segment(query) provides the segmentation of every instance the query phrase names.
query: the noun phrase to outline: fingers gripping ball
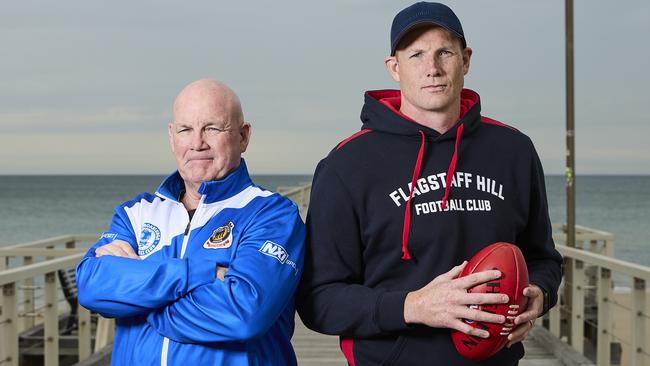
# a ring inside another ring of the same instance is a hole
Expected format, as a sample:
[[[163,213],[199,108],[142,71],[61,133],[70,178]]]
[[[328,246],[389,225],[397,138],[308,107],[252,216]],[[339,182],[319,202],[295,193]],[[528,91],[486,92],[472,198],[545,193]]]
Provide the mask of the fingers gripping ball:
[[[510,301],[505,304],[493,304],[471,305],[470,307],[475,309],[506,316],[505,324],[498,324],[467,320],[463,320],[473,327],[485,330],[491,334],[487,339],[465,334],[456,330],[452,330],[452,340],[459,353],[466,358],[476,361],[481,361],[493,355],[507,344],[507,337],[515,327],[514,320],[517,315],[525,310],[527,298],[523,294],[523,290],[528,284],[528,271],[523,255],[518,247],[509,243],[499,242],[485,247],[471,258],[461,274],[461,277],[477,272],[495,269],[499,270],[502,274],[501,278],[473,287],[467,291],[474,293],[500,293],[508,295]]]

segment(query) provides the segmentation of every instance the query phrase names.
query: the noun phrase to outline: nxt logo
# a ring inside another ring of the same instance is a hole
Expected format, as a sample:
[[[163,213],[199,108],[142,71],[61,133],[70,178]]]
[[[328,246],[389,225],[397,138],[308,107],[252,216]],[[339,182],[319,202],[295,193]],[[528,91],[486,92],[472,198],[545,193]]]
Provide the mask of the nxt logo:
[[[280,263],[284,264],[287,260],[289,256],[286,250],[280,245],[270,241],[266,241],[263,245],[259,250],[262,254],[276,258]]]

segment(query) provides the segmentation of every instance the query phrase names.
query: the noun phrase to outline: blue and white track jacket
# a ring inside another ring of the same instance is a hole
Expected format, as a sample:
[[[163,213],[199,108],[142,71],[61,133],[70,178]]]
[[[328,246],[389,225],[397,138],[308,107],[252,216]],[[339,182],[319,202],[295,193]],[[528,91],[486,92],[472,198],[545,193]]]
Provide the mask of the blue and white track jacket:
[[[200,187],[201,201],[191,220],[179,197],[184,185],[178,171],[165,179],[154,195],[145,193],[117,207],[110,228],[88,252],[76,268],[80,304],[104,316],[117,318],[117,327],[112,359],[112,365],[296,365],[296,359],[290,341],[294,328],[294,293],[300,278],[303,263],[305,230],[296,206],[288,199],[253,185],[242,158],[239,168],[222,180],[205,182]],[[131,244],[142,260],[110,256],[95,257],[95,249],[116,239],[123,240]],[[228,267],[224,282],[215,278],[216,266]]]

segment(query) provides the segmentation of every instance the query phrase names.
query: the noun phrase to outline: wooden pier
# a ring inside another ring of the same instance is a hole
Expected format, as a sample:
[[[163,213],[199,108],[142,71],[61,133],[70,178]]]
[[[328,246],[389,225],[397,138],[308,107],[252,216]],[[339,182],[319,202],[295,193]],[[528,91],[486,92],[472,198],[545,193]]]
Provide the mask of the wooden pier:
[[[558,249],[565,258],[565,275],[560,292],[560,303],[539,322],[525,343],[526,355],[520,366],[557,365],[650,365],[650,339],[647,335],[650,328],[647,287],[650,276],[650,268],[613,258],[615,237],[609,233],[580,226],[576,228],[576,249],[564,246],[565,228],[561,225],[554,225],[554,237]],[[68,235],[11,246],[0,246],[0,286],[2,290],[0,317],[0,365],[67,365],[82,361],[83,366],[104,364],[109,358],[114,326],[111,320],[100,318],[81,307],[63,294],[68,285],[61,286],[65,272],[76,265],[89,245],[96,240],[97,235]],[[300,366],[345,365],[336,337],[318,334],[305,328],[297,316],[293,342]],[[311,186],[280,190],[300,207],[303,219],[306,214]],[[76,316],[69,318],[72,307],[77,307]],[[71,319],[75,325],[62,332]],[[614,287],[615,277],[618,284],[624,286]]]

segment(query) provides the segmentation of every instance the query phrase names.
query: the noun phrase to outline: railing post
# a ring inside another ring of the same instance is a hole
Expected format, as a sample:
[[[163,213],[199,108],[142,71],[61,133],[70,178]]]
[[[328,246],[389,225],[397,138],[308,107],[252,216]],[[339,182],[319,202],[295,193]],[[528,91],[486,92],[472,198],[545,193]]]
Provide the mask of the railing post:
[[[572,347],[581,354],[583,354],[584,324],[584,278],[585,280],[584,262],[579,260],[573,259],[573,277],[571,285],[572,298],[571,309],[571,334],[570,338]]]
[[[558,300],[557,305],[549,310],[549,331],[555,336],[559,339],[561,338],[561,295],[564,291],[564,280],[563,278],[559,286],[558,295]]]
[[[23,318],[23,328],[24,330],[32,328],[35,324],[35,321],[33,315],[35,311],[34,281],[33,276],[24,280],[24,291],[23,289],[24,299],[23,312],[25,315]],[[28,265],[33,264],[33,257],[27,255],[24,259],[24,265]]]
[[[645,319],[644,315],[645,311],[646,295],[646,283],[644,279],[636,278],[635,276],[632,297],[631,326],[632,324],[631,335],[631,350],[632,354],[630,356],[633,366],[640,366],[645,365],[644,360],[645,334]]]
[[[91,352],[91,324],[90,311],[86,309],[80,305],[78,305],[78,348],[79,362],[84,360],[90,356]]]
[[[3,341],[5,349],[4,358],[5,364],[18,366],[19,359],[18,358],[19,353],[18,346],[17,312],[16,293],[16,287],[15,283],[4,284],[2,289],[3,305],[3,318],[4,322]]]
[[[45,248],[48,249],[55,249],[55,246],[53,245],[46,245]],[[55,258],[51,256],[46,256],[46,260],[50,260]]]
[[[44,327],[45,345],[44,349],[45,353],[45,366],[58,366],[59,353],[58,318],[58,305],[56,287],[56,279],[55,272],[50,272],[45,274],[45,308],[44,312],[45,316]]]
[[[95,339],[94,353],[99,351],[110,343],[113,342],[114,336],[115,323],[114,319],[105,318],[100,316],[98,320]]]
[[[614,240],[613,238],[611,239],[607,239],[604,241],[605,249],[605,255],[609,256],[610,257],[614,257]]]
[[[4,256],[0,256],[0,272],[8,268],[8,258]],[[3,312],[2,307],[3,306],[1,302],[0,303],[0,316]]]
[[[309,194],[310,192],[305,188],[307,187],[302,187],[301,191],[300,192],[300,203],[298,204],[299,210],[299,214],[301,214],[302,219],[306,221],[306,216],[308,205],[308,200]]]
[[[604,268],[600,268],[600,278],[598,282],[598,319],[597,348],[597,356],[596,360],[598,366],[606,366],[610,365],[611,355],[610,356],[611,332],[612,327],[611,320],[611,304],[610,299],[612,282],[610,269]]]
[[[566,255],[563,259],[564,275],[562,281],[565,285],[562,287],[564,298],[564,306],[565,312],[561,313],[561,320],[563,317],[566,321],[566,333],[564,336],[568,344],[572,344],[572,327],[573,321],[571,309],[572,311],[573,298],[576,296],[573,292],[574,277],[573,273],[574,259]]]

